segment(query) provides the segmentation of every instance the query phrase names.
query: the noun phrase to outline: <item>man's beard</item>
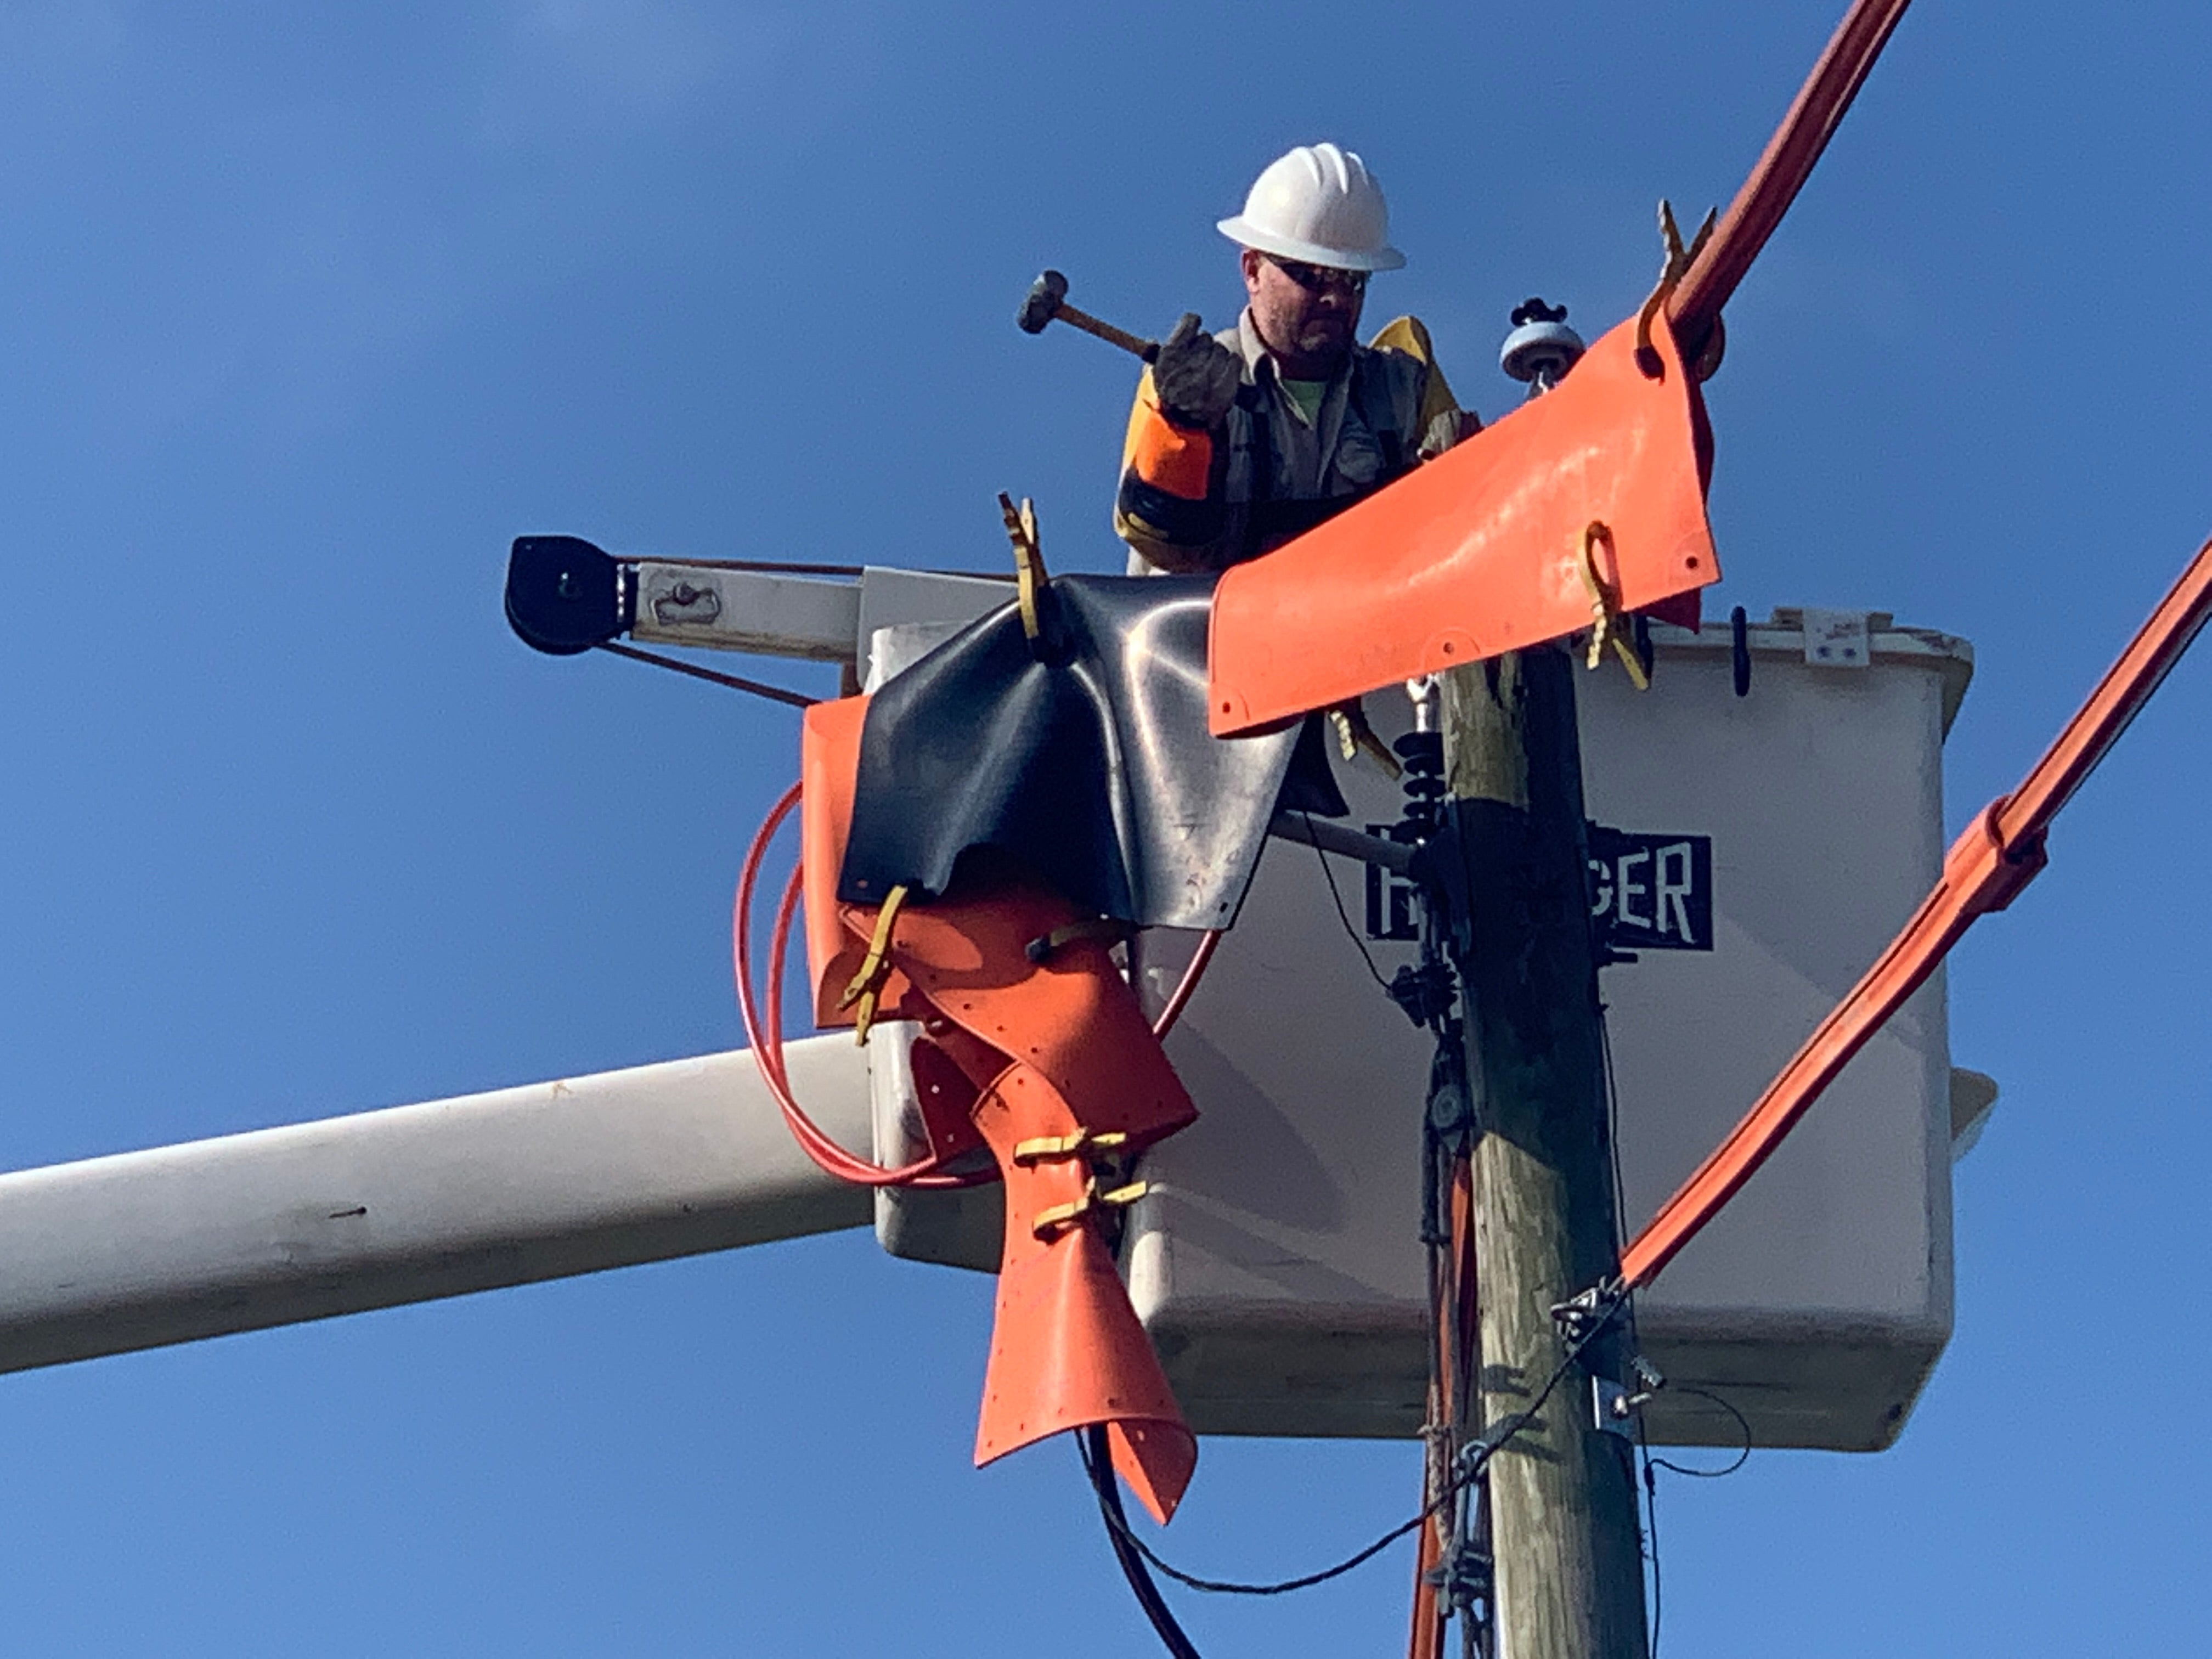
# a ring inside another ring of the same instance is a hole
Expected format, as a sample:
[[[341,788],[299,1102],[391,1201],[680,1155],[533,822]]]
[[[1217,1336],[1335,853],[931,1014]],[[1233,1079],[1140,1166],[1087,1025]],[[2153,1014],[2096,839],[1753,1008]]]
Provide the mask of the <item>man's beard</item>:
[[[1314,319],[1297,331],[1296,355],[1304,358],[1327,361],[1333,366],[1339,365],[1348,350],[1352,337],[1351,325],[1340,320]]]

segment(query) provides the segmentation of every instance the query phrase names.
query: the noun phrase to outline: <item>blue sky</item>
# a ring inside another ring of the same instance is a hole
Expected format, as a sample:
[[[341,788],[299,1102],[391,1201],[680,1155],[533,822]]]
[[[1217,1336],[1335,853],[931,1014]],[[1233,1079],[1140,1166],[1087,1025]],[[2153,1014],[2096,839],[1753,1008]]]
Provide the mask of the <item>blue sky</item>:
[[[790,715],[611,660],[554,664],[513,641],[497,604],[507,539],[558,529],[631,551],[996,567],[996,489],[1036,496],[1055,568],[1115,564],[1105,515],[1128,374],[1104,347],[1009,325],[1039,266],[1067,270],[1077,301],[1146,332],[1236,304],[1232,256],[1211,228],[1282,148],[1327,136],[1361,150],[1386,185],[1408,265],[1371,303],[1426,317],[1462,397],[1494,415],[1517,393],[1491,366],[1511,304],[1541,291],[1593,332],[1633,309],[1655,271],[1652,204],[1726,201],[1842,9],[1840,0],[1654,5],[757,6],[578,0],[414,8],[0,3],[0,536],[17,617],[0,665],[0,754],[15,805],[0,821],[0,1164],[15,1167],[732,1046],[726,905],[742,842],[795,768]],[[967,1467],[988,1285],[884,1259],[849,1235],[0,1379],[0,1603],[14,1652],[436,1654],[1144,1652],[1064,1449]],[[1711,604],[1863,605],[1972,638],[1980,669],[1949,750],[1953,822],[2012,783],[2212,525],[2206,10],[2146,0],[2088,9],[1923,0],[1731,313],[1711,511],[1729,579]],[[2051,873],[1954,961],[1954,1049],[2007,1092],[1958,1183],[1959,1335],[1897,1450],[1876,1458],[1765,1453],[1732,1480],[1664,1486],[1665,1649],[1705,1655],[2191,1650],[2211,1457],[2191,1405],[2212,1345],[2177,1284],[2201,1258],[2212,888],[2200,871],[2212,665],[2186,663],[2054,836]],[[1172,1545],[1194,1567],[1243,1577],[1304,1569],[1401,1516],[1418,1480],[1409,1447],[1212,1443]],[[1286,1605],[1183,1605],[1207,1655],[1396,1650],[1407,1577],[1398,1558]]]

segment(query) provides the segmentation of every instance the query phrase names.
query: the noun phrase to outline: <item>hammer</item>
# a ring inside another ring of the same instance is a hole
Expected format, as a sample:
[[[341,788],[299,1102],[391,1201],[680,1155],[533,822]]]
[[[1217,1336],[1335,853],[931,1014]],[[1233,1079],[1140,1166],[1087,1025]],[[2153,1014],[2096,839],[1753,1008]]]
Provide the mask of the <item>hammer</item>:
[[[1024,332],[1039,335],[1052,320],[1060,320],[1131,353],[1149,363],[1158,358],[1158,343],[1139,337],[1065,302],[1069,280],[1058,270],[1046,270],[1033,283],[1016,318],[1018,327]]]

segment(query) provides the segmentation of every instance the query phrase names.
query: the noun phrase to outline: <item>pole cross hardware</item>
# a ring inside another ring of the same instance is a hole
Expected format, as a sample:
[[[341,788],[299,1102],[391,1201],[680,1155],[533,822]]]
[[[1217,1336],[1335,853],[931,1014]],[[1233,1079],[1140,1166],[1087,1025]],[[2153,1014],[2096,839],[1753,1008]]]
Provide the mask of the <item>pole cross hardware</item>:
[[[1627,1288],[1617,1279],[1583,1291],[1568,1300],[1551,1306],[1549,1316],[1564,1344],[1572,1348],[1590,1340],[1626,1305]]]
[[[1632,1441],[1637,1438],[1633,1425],[1642,1408],[1654,1400],[1665,1386],[1665,1376],[1640,1355],[1633,1355],[1628,1362],[1634,1381],[1631,1386],[1599,1375],[1591,1376],[1593,1419],[1597,1429]]]

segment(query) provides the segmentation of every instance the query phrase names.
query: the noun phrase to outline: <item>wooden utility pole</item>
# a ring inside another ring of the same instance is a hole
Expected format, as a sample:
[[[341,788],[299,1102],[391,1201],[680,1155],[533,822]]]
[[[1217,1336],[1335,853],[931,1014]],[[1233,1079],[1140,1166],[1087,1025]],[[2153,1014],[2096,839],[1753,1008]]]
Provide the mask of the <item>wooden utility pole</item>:
[[[1454,952],[1465,996],[1468,1074],[1480,1133],[1471,1161],[1480,1337],[1479,1406],[1485,1424],[1528,1410],[1565,1352],[1550,1310],[1609,1276],[1615,1267],[1615,1209],[1595,957],[1587,896],[1584,817],[1571,658],[1548,647],[1469,665],[1443,676],[1442,712],[1448,785],[1464,849],[1469,930]],[[1595,1427],[1590,1376],[1620,1376],[1619,1332],[1606,1331],[1559,1382],[1535,1419],[1491,1460],[1488,1479],[1498,1651],[1512,1659],[1645,1659],[1645,1622],[1636,1485],[1626,1442]]]

